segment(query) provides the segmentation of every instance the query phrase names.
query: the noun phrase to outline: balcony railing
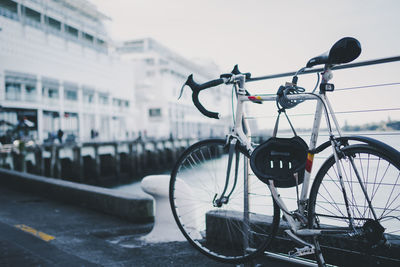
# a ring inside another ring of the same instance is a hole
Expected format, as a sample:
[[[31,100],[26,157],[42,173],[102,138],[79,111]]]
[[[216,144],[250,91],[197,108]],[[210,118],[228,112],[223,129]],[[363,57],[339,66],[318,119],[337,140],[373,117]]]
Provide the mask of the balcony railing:
[[[24,24],[46,32],[48,32],[57,36],[61,38],[67,39],[70,41],[76,42],[80,44],[91,48],[99,52],[103,53],[107,53],[108,49],[107,47],[102,44],[100,44],[96,42],[89,42],[81,39],[77,37],[72,36],[69,34],[60,30],[55,29],[49,26],[42,23],[25,17],[23,20]],[[2,7],[0,7],[0,16],[4,16],[5,17],[16,21],[20,21],[18,14],[7,9]]]
[[[42,103],[49,106],[55,106],[59,105],[60,102],[58,98],[53,98],[43,97],[42,99]]]
[[[12,91],[10,92],[6,92],[5,97],[6,100],[12,101],[31,102],[37,102],[38,97],[37,96],[36,92],[30,93],[23,93]]]

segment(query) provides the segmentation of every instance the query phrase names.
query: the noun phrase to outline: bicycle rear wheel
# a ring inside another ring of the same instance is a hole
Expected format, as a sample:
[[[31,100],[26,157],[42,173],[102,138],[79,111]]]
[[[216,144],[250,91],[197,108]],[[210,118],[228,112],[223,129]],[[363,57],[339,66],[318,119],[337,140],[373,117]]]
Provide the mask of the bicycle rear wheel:
[[[221,198],[226,179],[229,154],[229,145],[226,144],[226,140],[218,139],[211,139],[195,143],[185,151],[177,162],[171,174],[170,189],[170,203],[174,217],[180,229],[189,242],[197,249],[206,255],[216,260],[233,263],[246,261],[264,251],[275,234],[279,225],[279,208],[273,202],[267,187],[253,175],[249,175],[248,191],[245,195],[245,169],[247,162],[247,151],[236,146],[230,173],[226,196],[232,191],[227,202],[221,205],[216,204],[217,200]],[[234,178],[237,172],[237,179]],[[244,208],[248,205],[248,209]]]
[[[382,151],[366,145],[354,145],[343,148],[339,162],[342,173],[345,191],[347,196],[348,208],[353,222],[349,219],[334,157],[332,156],[324,163],[317,174],[310,193],[309,208],[309,218],[310,228],[318,228],[327,230],[333,226],[338,227],[348,228],[347,239],[352,238],[358,245],[353,249],[365,254],[380,253],[386,249],[379,250],[380,245],[391,243],[398,243],[400,239],[400,162],[393,161],[391,156]],[[315,238],[316,247],[320,248],[320,240]],[[322,260],[316,255],[320,265]]]

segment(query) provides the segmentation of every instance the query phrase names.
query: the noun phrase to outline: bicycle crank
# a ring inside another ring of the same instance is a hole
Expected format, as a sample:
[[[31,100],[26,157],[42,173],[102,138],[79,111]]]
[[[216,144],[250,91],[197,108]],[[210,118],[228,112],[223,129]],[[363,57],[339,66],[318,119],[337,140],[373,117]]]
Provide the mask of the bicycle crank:
[[[313,247],[305,246],[301,248],[296,248],[293,250],[288,252],[288,255],[291,257],[298,257],[313,254],[315,253],[315,249]]]

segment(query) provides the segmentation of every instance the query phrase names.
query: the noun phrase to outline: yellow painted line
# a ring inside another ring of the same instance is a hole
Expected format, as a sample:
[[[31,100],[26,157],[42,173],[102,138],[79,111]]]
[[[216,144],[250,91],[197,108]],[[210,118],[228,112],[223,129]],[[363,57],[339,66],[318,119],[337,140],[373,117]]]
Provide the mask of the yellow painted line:
[[[21,230],[31,234],[47,242],[51,241],[51,240],[55,239],[55,237],[39,231],[32,228],[23,224],[18,224],[14,226]]]

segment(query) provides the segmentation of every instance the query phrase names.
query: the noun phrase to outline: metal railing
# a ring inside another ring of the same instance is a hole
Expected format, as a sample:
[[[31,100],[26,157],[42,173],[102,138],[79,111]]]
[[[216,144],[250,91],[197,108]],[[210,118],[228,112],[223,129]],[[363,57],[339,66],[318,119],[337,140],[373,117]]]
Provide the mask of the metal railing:
[[[400,61],[400,56],[394,56],[396,57],[391,57],[365,61],[335,66],[330,69],[335,70],[353,68],[367,66],[386,63],[395,62]],[[246,82],[251,82],[263,80],[279,78],[293,76],[295,75],[297,71],[292,71],[294,72],[289,72],[277,74],[263,76],[251,78],[246,80]],[[317,69],[307,70],[305,71],[298,75],[300,75],[321,72],[325,69],[322,68],[315,68]]]
[[[382,112],[391,113],[400,111],[399,105],[391,107],[384,106],[380,107],[369,107],[363,108],[355,107],[351,107],[347,110],[340,110],[334,113],[336,114],[356,114]],[[400,56],[394,56],[396,57],[391,57],[365,61],[342,65],[336,66],[331,69],[335,70],[347,69],[396,62],[400,62]],[[398,86],[400,90],[400,82],[395,81],[393,82],[377,83],[360,86],[356,86],[341,88],[335,88],[335,91],[342,91],[361,90],[367,88],[375,89],[373,88],[381,89],[381,87],[393,87]],[[296,189],[280,189],[280,196],[290,208],[296,208],[297,199],[292,190]],[[295,75],[296,71],[288,72],[263,76],[247,79],[246,82],[253,82],[267,80],[271,80],[286,77],[290,77]],[[362,129],[362,135],[371,136],[375,138],[383,136],[390,137],[387,139],[396,138],[396,140],[400,140],[400,130],[394,130],[389,132],[377,131],[376,132],[372,131],[364,133]],[[282,254],[277,254],[266,252],[265,256],[291,262],[295,262],[302,265],[316,266],[316,264],[307,262],[293,258],[287,257]],[[267,115],[253,116],[246,116],[246,119],[254,120],[267,118],[273,120],[276,118],[277,114],[265,114]],[[290,117],[313,116],[316,114],[302,111],[301,113],[290,114]],[[314,69],[308,70],[300,74],[308,74],[322,72],[324,68],[318,68]],[[326,159],[326,155],[321,155],[314,158],[322,163],[321,159]],[[314,177],[316,172],[321,167],[317,165],[313,167]],[[310,136],[310,133],[301,133],[302,136]],[[257,179],[254,174],[250,173],[251,178]],[[319,136],[328,136],[328,134],[320,133]],[[269,193],[265,193],[265,197],[270,197]],[[395,147],[396,149],[400,149],[400,147]],[[290,135],[293,135],[290,130]],[[393,97],[399,97],[395,95]],[[271,128],[275,125],[271,125]],[[400,144],[400,141],[396,142]]]
[[[400,61],[400,56],[393,56],[395,57],[390,57],[365,61],[335,66],[331,69],[336,70],[347,69],[375,65]],[[335,114],[339,115],[363,113],[369,113],[388,112],[386,113],[396,112],[400,111],[400,107],[393,106],[391,107],[384,106],[386,107],[376,108],[377,107],[371,108],[350,108],[345,110],[341,110],[335,111]],[[369,89],[385,87],[391,87],[400,86],[400,82],[394,81],[396,82],[391,82],[368,84],[360,86],[356,86],[339,88],[335,88],[335,92],[341,92],[354,90]],[[257,77],[251,78],[245,81],[248,82],[252,82],[266,80],[270,80],[279,78],[288,77],[295,75],[297,73],[294,71],[292,72],[288,72]],[[271,119],[276,118],[276,114],[269,114],[267,115],[254,115],[246,116],[246,119],[256,120],[257,119]],[[323,71],[323,68],[317,68],[315,69],[307,70],[300,74],[299,75],[315,73]],[[290,114],[291,117],[312,116],[315,114],[310,112],[311,113],[305,112],[307,113],[298,113]],[[393,133],[368,133],[367,135],[400,135],[400,131]]]

